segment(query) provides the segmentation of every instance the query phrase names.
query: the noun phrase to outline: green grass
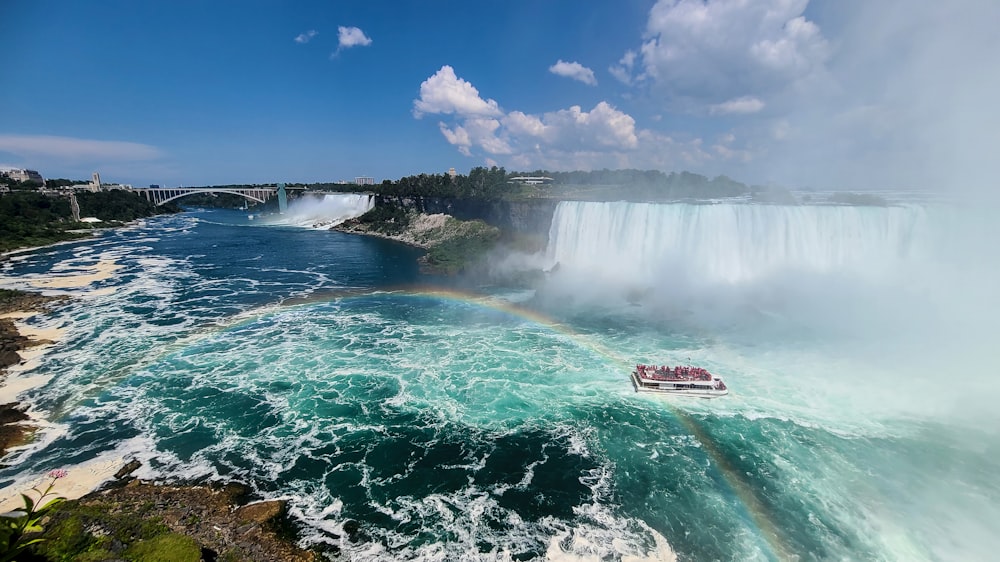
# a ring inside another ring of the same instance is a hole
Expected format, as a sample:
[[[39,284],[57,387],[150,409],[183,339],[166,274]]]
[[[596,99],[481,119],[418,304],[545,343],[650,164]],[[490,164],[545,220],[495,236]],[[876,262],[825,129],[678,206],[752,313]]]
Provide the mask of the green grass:
[[[167,533],[150,539],[137,542],[127,549],[125,554],[129,559],[138,562],[198,562],[201,557],[201,550],[197,543],[189,537],[174,533]]]
[[[450,230],[453,235],[435,244],[429,248],[427,256],[427,263],[437,270],[451,274],[462,271],[472,264],[476,262],[495,246],[500,236],[500,230],[479,220],[471,221],[458,221],[454,219],[450,219],[443,228]]]
[[[33,552],[53,562],[92,561],[122,558],[121,553],[113,552],[117,542],[117,550],[171,534],[166,526],[157,518],[145,518],[143,513],[117,513],[113,505],[97,505],[83,506],[75,502],[66,502],[53,511],[42,536],[45,540],[33,547]]]

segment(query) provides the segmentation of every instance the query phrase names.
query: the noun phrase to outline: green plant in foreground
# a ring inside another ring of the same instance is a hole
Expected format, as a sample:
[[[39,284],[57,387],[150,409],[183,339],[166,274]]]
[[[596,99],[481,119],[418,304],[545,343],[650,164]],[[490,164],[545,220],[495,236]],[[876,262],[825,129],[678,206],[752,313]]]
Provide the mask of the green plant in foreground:
[[[37,499],[26,493],[21,493],[24,503],[24,508],[0,515],[0,545],[3,549],[0,553],[0,562],[8,562],[13,560],[29,546],[44,540],[40,538],[26,539],[26,535],[43,531],[40,521],[53,507],[66,499],[51,493],[56,481],[66,476],[68,471],[61,469],[51,471],[46,475],[52,479],[47,488],[43,491],[34,486],[31,490],[38,495]]]

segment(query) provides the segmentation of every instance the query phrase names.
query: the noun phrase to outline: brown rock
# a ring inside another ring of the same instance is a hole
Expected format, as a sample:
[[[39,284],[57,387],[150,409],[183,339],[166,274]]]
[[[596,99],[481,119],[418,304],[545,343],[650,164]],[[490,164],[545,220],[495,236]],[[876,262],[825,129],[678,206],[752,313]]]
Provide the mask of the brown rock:
[[[139,468],[140,468],[142,463],[135,458],[127,463],[120,469],[115,473],[114,477],[117,479],[121,479],[130,474]]]
[[[20,423],[30,418],[24,411],[26,407],[16,402],[12,403],[0,405],[0,456],[6,453],[6,449],[21,445],[28,441],[34,429],[31,426]]]
[[[270,500],[251,504],[238,508],[233,515],[237,520],[252,523],[256,523],[260,524],[265,523],[277,517],[283,516],[286,508],[286,502],[282,500]]]

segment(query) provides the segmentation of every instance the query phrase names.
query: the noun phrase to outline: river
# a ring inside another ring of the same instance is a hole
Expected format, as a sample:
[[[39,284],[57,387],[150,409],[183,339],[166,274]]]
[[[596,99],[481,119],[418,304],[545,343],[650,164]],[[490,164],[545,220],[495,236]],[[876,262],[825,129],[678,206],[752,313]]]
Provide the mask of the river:
[[[976,269],[938,235],[948,212],[919,205],[881,208],[562,203],[556,212],[546,253],[497,259],[497,268],[537,262],[554,269],[534,288],[479,285],[420,273],[419,251],[392,241],[247,219],[245,211],[199,210],[155,218],[87,240],[21,253],[2,265],[0,285],[74,296],[52,316],[29,321],[63,334],[29,372],[52,377],[22,397],[46,422],[34,446],[15,452],[0,476],[6,485],[48,470],[108,457],[141,459],[140,477],[170,480],[240,480],[262,498],[286,498],[307,544],[332,540],[351,560],[831,560],[987,560],[998,548],[1000,440],[992,407],[998,363],[990,314],[980,311],[997,300]],[[712,401],[635,394],[627,376],[635,363],[697,364],[724,378],[732,394]],[[86,284],[59,283],[89,273]]]

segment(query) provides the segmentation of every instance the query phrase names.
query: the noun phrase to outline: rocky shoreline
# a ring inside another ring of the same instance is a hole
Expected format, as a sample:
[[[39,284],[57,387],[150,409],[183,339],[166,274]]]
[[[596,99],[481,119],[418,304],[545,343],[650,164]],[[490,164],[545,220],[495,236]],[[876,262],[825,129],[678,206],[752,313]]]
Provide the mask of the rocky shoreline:
[[[249,490],[240,484],[208,485],[173,485],[135,480],[117,482],[82,498],[64,503],[50,516],[35,552],[49,560],[69,559],[106,560],[128,559],[213,561],[310,562],[321,559],[319,552],[298,548],[290,538],[295,532],[287,516],[285,500],[245,503]],[[330,554],[336,554],[336,547],[329,546]]]
[[[365,216],[348,220],[330,229],[342,232],[374,236],[395,241],[426,250],[426,254],[417,259],[424,273],[444,274],[455,274],[474,266],[494,247],[501,234],[499,229],[480,220],[460,220],[444,213],[430,214],[405,211],[403,215],[398,215],[386,220],[366,220]]]
[[[6,384],[7,368],[20,363],[22,358],[19,352],[30,347],[52,343],[45,340],[33,340],[21,335],[10,315],[21,313],[47,313],[51,304],[66,299],[66,297],[54,297],[33,293],[5,290],[0,293],[0,386]],[[25,444],[35,429],[24,422],[29,419],[25,405],[15,401],[0,405],[0,459],[4,456],[9,448]]]
[[[368,223],[362,222],[357,219],[350,219],[330,229],[342,232],[367,235],[395,241],[426,250],[434,244],[440,236],[431,236],[431,234],[442,229],[451,217],[445,214],[417,214],[407,227],[398,233],[389,233],[380,231],[378,223]]]
[[[31,560],[112,560],[121,559],[215,561],[307,562],[321,559],[317,551],[303,550],[296,545],[295,529],[286,512],[286,503],[280,499],[246,504],[250,489],[238,483],[203,485],[170,484],[135,480],[128,475],[141,465],[135,460],[124,464],[112,478],[78,499],[63,502],[42,521],[45,532],[31,537],[44,539],[32,547]],[[19,332],[15,319],[51,312],[49,307],[69,297],[0,289],[0,387],[7,385],[9,374],[6,369],[22,362],[21,351],[53,342],[29,338]],[[9,449],[30,443],[36,428],[31,425],[26,404],[15,401],[0,405],[0,463],[4,460]],[[325,552],[335,556],[337,548],[329,545]]]

